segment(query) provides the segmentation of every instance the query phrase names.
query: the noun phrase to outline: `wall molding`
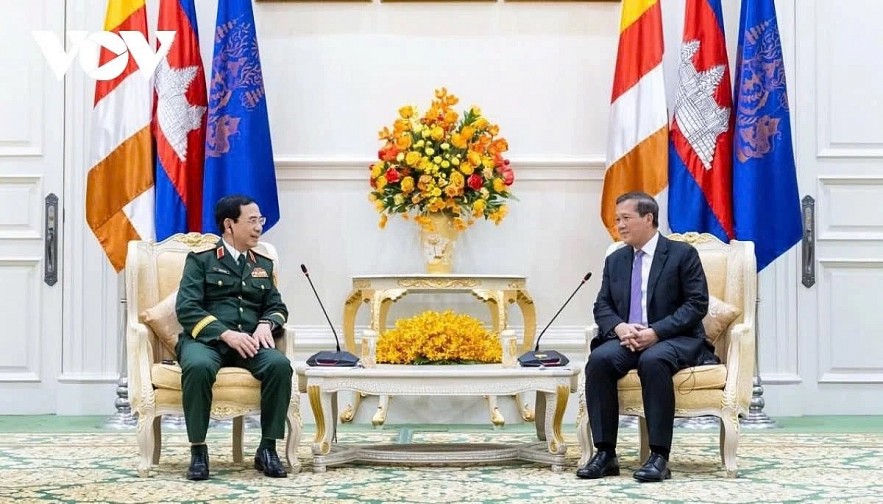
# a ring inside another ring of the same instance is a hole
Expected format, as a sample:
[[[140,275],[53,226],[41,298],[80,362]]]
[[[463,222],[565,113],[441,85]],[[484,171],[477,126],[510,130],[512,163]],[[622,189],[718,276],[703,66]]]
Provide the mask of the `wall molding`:
[[[851,370],[847,368],[831,368],[833,369],[823,374],[818,381],[820,383],[844,383],[849,384],[872,383],[883,383],[883,370],[870,370],[866,369],[862,370]]]
[[[300,156],[284,155],[275,157],[277,179],[282,181],[367,181],[368,167],[378,160],[374,158],[363,157]],[[603,181],[605,167],[605,159],[603,155],[585,157],[515,158],[509,160],[516,171],[517,181],[575,181],[580,180]]]
[[[334,337],[329,326],[325,325],[288,325],[295,332],[294,345],[297,356],[295,360],[302,354],[311,354],[321,350],[329,350],[334,349],[335,345]],[[560,326],[547,330],[541,341],[541,348],[550,350],[553,346],[557,350],[572,354],[574,358],[578,355],[582,358],[582,352],[584,345],[585,326]],[[356,325],[355,332],[357,342],[362,332],[369,327],[364,325]],[[341,326],[334,326],[341,341],[341,345],[345,344]],[[523,326],[510,326],[518,335],[523,334]]]
[[[797,373],[761,373],[761,379],[762,385],[776,385],[797,384],[802,383],[802,379]]]
[[[117,384],[119,381],[120,373],[109,373],[78,372],[64,372],[57,379],[59,383],[74,384]]]

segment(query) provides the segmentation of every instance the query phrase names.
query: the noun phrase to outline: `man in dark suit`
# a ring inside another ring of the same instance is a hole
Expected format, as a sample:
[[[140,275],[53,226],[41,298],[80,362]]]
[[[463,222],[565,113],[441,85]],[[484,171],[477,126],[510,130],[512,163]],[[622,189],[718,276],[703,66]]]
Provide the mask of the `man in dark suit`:
[[[221,366],[245,367],[261,382],[261,419],[262,437],[255,456],[255,468],[270,477],[287,477],[276,451],[276,439],[283,439],[286,414],[291,398],[292,370],[289,359],[276,348],[273,333],[287,321],[288,312],[276,286],[272,260],[251,250],[257,245],[265,220],[254,200],[244,196],[227,196],[218,201],[215,210],[216,223],[223,236],[215,248],[187,256],[176,302],[176,312],[183,329],[177,345],[178,360],[182,369],[183,406],[188,435],[191,445],[191,463],[186,476],[191,480],[209,479],[209,458],[205,441],[212,401],[212,387]]]
[[[616,202],[616,220],[617,230],[625,246],[610,254],[605,263],[601,288],[594,306],[594,319],[599,328],[598,336],[591,342],[591,352],[586,367],[586,400],[592,435],[597,451],[586,466],[578,469],[577,477],[591,479],[620,474],[616,450],[619,408],[616,382],[632,369],[636,369],[640,378],[651,452],[650,456],[633,475],[640,482],[659,481],[670,478],[668,460],[671,446],[675,403],[672,377],[679,369],[715,360],[712,346],[707,343],[701,321],[707,312],[709,298],[706,279],[697,251],[689,244],[669,240],[658,233],[658,205],[652,197],[642,192],[632,192],[621,195]]]

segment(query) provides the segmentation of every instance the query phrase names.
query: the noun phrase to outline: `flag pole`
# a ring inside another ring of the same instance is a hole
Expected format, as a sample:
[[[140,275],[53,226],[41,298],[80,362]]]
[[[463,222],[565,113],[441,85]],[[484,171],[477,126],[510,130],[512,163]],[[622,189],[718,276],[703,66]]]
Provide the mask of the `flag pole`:
[[[131,407],[128,395],[127,358],[127,302],[125,284],[125,274],[118,275],[119,308],[118,315],[118,331],[120,335],[119,354],[120,367],[121,371],[117,386],[115,403],[116,413],[106,422],[105,427],[116,429],[129,429],[137,426],[137,420],[132,413]]]
[[[773,420],[764,412],[765,400],[763,397],[764,392],[759,370],[759,339],[760,327],[758,314],[760,310],[760,296],[757,296],[756,302],[755,319],[755,354],[754,375],[752,387],[752,396],[750,401],[748,417],[740,419],[741,426],[745,428],[756,429],[769,429],[778,427],[777,423]]]

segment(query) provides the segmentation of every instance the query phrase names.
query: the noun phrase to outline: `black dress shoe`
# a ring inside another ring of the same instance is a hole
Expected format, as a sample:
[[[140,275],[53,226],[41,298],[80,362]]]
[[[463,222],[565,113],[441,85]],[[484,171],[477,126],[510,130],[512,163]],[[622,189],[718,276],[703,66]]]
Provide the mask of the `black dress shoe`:
[[[264,448],[257,451],[255,455],[255,469],[263,472],[265,476],[276,478],[283,478],[287,477],[287,473],[281,463],[275,449],[269,448]]]
[[[191,447],[191,462],[186,475],[188,480],[205,480],[209,479],[209,459],[207,447],[206,445],[196,445]]]
[[[648,459],[634,474],[634,478],[640,482],[660,482],[671,477],[671,472],[668,466],[667,461],[662,455],[652,452]]]
[[[578,469],[576,474],[579,478],[586,479],[596,479],[608,476],[618,476],[620,473],[620,467],[617,458],[613,452],[605,451],[598,451],[584,467]]]

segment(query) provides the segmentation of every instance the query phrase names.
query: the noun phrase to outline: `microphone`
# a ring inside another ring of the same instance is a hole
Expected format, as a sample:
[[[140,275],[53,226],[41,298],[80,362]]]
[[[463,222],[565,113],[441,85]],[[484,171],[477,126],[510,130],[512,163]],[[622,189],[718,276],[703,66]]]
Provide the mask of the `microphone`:
[[[523,367],[555,367],[564,366],[569,363],[569,359],[559,352],[554,350],[542,351],[539,350],[539,343],[543,335],[581,287],[591,278],[592,273],[588,272],[583,278],[580,283],[543,329],[537,338],[535,347],[533,351],[529,351],[519,357],[518,362]]]
[[[359,364],[359,358],[347,351],[341,351],[339,339],[335,329],[314,286],[307,269],[305,265],[301,264],[301,269],[304,275],[307,279],[322,310],[324,315],[330,326],[336,342],[336,351],[321,351],[309,357],[306,362],[308,366],[333,367],[353,367]]]

